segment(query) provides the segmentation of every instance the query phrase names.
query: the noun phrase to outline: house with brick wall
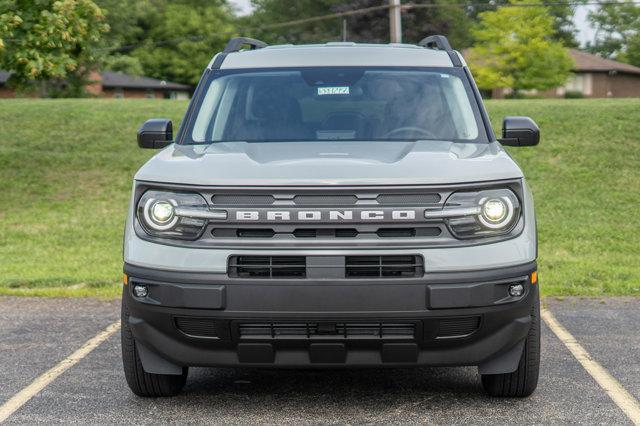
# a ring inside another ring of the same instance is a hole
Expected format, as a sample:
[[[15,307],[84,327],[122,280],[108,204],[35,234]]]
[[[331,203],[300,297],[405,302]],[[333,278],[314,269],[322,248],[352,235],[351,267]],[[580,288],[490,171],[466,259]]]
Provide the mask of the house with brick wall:
[[[191,86],[147,77],[129,75],[117,72],[109,71],[105,71],[100,73],[96,72],[91,73],[88,79],[90,83],[85,88],[87,93],[96,97],[113,98],[140,98],[163,99],[189,99],[193,89]],[[10,76],[10,72],[0,70],[0,98],[12,98],[16,96],[15,90],[9,87],[7,83]]]
[[[632,65],[605,58],[575,49],[568,49],[574,63],[571,76],[563,86],[544,91],[522,91],[526,94],[543,97],[554,98],[565,97],[569,92],[589,98],[609,98],[640,97],[640,68]],[[489,91],[483,91],[484,95],[493,98],[502,98],[511,93],[510,89],[497,88]]]

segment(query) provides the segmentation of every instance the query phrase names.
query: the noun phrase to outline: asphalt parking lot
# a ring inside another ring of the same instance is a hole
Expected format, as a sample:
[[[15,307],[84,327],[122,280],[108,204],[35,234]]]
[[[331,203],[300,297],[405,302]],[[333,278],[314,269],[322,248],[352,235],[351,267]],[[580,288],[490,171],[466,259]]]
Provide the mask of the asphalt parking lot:
[[[494,399],[483,395],[475,368],[370,369],[349,371],[192,369],[183,395],[170,399],[139,399],[128,390],[121,370],[119,332],[113,334],[29,399],[6,419],[6,423],[125,423],[323,424],[402,423],[451,424],[553,423],[632,424],[640,419],[628,415],[590,374],[548,326],[544,324],[541,375],[538,391],[531,397],[523,400]],[[0,300],[0,410],[18,393],[119,318],[119,303],[85,299],[37,299],[4,297]],[[589,355],[615,379],[635,402],[640,398],[640,299],[626,298],[591,299],[568,298],[563,300],[545,299],[547,308]]]

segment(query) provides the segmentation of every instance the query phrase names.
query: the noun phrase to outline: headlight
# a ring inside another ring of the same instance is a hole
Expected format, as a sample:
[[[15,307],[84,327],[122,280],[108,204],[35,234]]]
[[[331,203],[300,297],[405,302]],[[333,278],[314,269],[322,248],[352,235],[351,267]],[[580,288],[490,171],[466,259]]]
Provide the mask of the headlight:
[[[481,208],[481,213],[478,218],[481,223],[486,227],[492,229],[501,229],[510,224],[514,214],[514,208],[511,200],[507,197],[502,197],[500,198],[487,198],[480,200]]]
[[[156,237],[186,239],[195,239],[199,237],[209,220],[226,220],[226,211],[211,211],[203,197],[199,194],[152,190],[148,190],[141,197],[137,206],[137,217],[140,224],[146,233]]]
[[[425,218],[430,219],[444,219],[454,236],[458,238],[464,238],[487,237],[506,234],[512,231],[520,217],[520,204],[516,195],[510,189],[487,190],[471,192],[457,192],[452,194],[446,202],[442,210],[425,212]]]
[[[174,200],[170,199],[169,200],[149,198],[146,202],[142,210],[145,225],[147,225],[151,228],[157,231],[163,231],[171,228],[177,223],[178,218],[175,214]]]

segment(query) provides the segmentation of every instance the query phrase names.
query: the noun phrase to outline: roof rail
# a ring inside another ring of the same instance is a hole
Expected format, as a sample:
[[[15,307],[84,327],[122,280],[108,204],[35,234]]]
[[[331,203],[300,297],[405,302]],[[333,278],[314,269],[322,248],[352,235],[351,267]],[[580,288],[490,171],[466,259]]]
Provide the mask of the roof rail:
[[[462,67],[462,63],[459,56],[452,48],[446,36],[440,35],[433,35],[425,38],[420,41],[417,45],[430,49],[435,49],[439,50],[446,51],[450,58],[454,67]]]
[[[250,50],[253,50],[263,48],[267,46],[267,44],[259,40],[254,39],[245,37],[237,37],[231,39],[223,51],[223,53],[230,53],[240,51],[244,45],[250,46]]]
[[[245,37],[237,37],[229,40],[228,44],[226,46],[223,51],[214,56],[209,66],[212,69],[219,69],[221,66],[227,54],[240,51],[243,46],[249,46],[249,50],[254,50],[263,48],[267,46],[267,44],[259,40],[254,39]]]

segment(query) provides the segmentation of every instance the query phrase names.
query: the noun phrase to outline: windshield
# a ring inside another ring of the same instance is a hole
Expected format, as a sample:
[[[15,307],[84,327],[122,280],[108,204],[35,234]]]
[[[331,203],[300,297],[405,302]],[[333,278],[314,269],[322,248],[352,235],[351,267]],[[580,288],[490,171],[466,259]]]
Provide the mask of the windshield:
[[[280,141],[312,141],[345,140],[374,141],[439,140],[473,142],[488,142],[485,133],[480,131],[480,116],[467,80],[461,70],[448,68],[443,69],[371,68],[307,68],[303,69],[280,69],[217,71],[210,78],[195,106],[196,118],[186,130],[184,143],[205,143],[235,141],[257,142]]]

